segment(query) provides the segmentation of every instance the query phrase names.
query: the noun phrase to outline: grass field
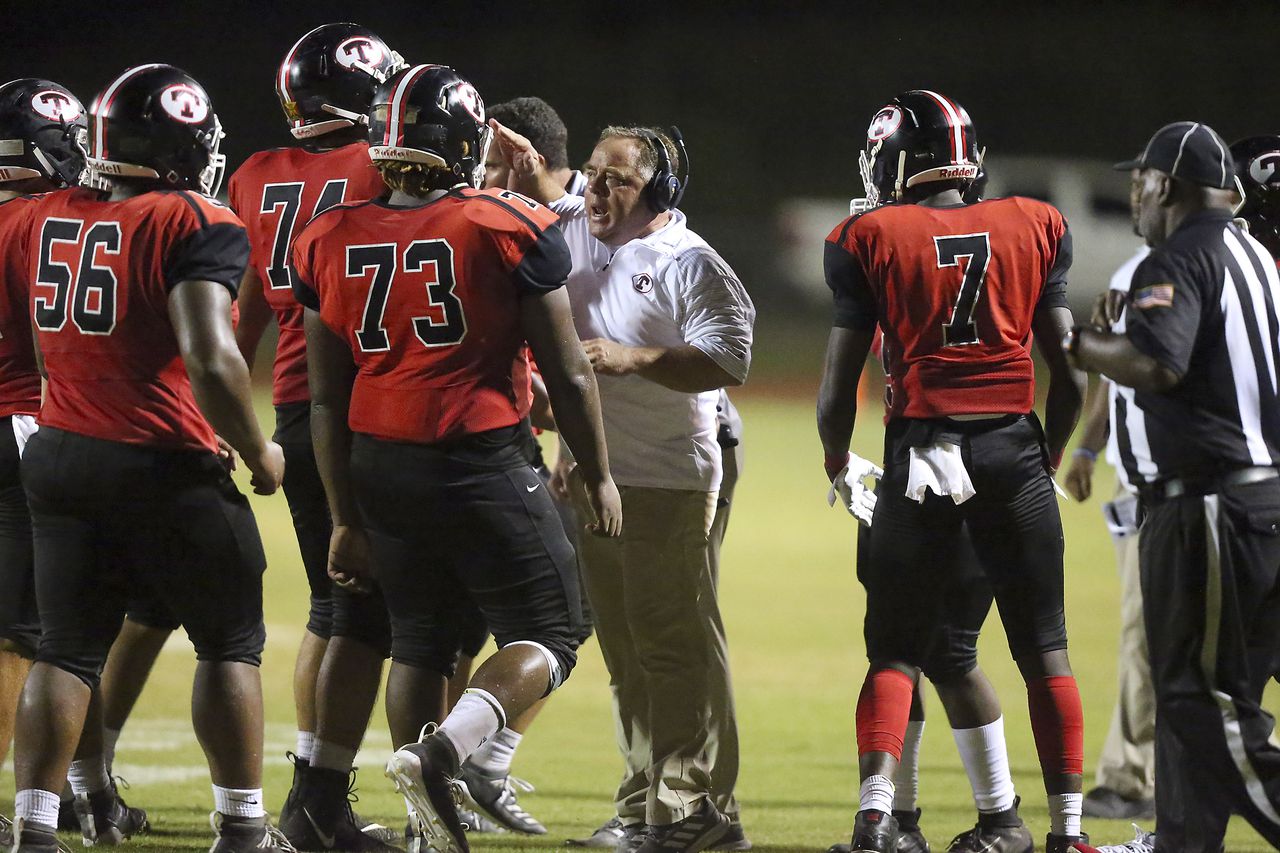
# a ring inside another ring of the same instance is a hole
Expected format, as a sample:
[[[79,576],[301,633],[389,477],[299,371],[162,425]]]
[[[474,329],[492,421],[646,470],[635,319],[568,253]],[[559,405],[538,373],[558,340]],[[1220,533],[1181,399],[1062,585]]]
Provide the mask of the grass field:
[[[729,629],[744,755],[739,789],[747,831],[760,851],[819,850],[848,837],[855,807],[856,784],[853,707],[865,669],[861,637],[862,597],[853,575],[854,522],[825,504],[810,396],[793,388],[786,398],[746,392],[738,396],[746,425],[747,463],[728,537],[722,574],[722,609]],[[612,738],[605,670],[594,642],[584,649],[573,677],[555,697],[521,748],[515,771],[538,787],[520,800],[552,833],[540,841],[507,835],[474,838],[477,849],[545,848],[588,832],[610,815],[612,791],[621,769]],[[118,750],[116,770],[133,784],[126,798],[150,811],[154,832],[132,846],[156,850],[207,850],[211,797],[202,757],[189,728],[188,704],[193,655],[185,638],[175,637],[166,648]],[[1086,709],[1086,772],[1089,780],[1114,702],[1118,588],[1112,550],[1095,502],[1063,505],[1067,542],[1067,605],[1072,657]],[[269,640],[262,671],[268,715],[266,783],[268,807],[277,811],[287,790],[291,772],[284,755],[294,739],[290,685],[293,658],[305,619],[306,590],[283,497],[254,500],[270,561],[265,590]],[[931,695],[922,760],[922,824],[936,851],[973,822],[972,800],[939,704]],[[1024,815],[1041,844],[1048,825],[1022,684],[1010,661],[997,619],[990,621],[982,645],[983,663],[1005,701],[1008,741]],[[403,808],[380,771],[391,746],[379,709],[359,761],[360,812],[389,821],[403,821]],[[1269,849],[1240,819],[1235,820],[1226,844],[1231,853]],[[1086,821],[1095,842],[1118,842],[1133,837],[1127,823]],[[856,449],[878,459],[879,430],[871,416],[862,418]],[[0,784],[0,811],[11,812],[13,777],[9,765]],[[1102,468],[1094,492],[1106,495],[1113,481],[1110,471]]]

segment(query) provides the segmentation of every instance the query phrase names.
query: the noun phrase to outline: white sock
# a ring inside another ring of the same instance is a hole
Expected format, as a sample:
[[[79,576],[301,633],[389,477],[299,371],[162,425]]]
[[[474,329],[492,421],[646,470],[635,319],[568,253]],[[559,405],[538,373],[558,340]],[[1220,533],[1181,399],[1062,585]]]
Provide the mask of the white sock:
[[[67,777],[74,795],[85,795],[106,790],[110,785],[111,780],[106,770],[106,765],[101,755],[85,759],[77,759],[72,761],[69,768]]]
[[[889,813],[894,809],[894,783],[889,777],[882,775],[871,775],[861,783],[859,798],[859,811],[874,810]]]
[[[895,788],[893,810],[915,812],[918,796],[919,775],[918,771],[919,751],[925,724],[924,720],[909,720],[906,727],[901,757],[893,778]]]
[[[502,729],[485,742],[469,759],[470,763],[493,777],[508,775],[517,749],[523,735],[507,727]]]
[[[224,788],[213,784],[212,788],[216,811],[226,816],[253,818],[264,816],[263,795],[262,789],[240,789]]]
[[[1081,832],[1081,826],[1083,793],[1068,793],[1064,794],[1048,795],[1051,827],[1049,832],[1054,835],[1067,836],[1079,836]]]
[[[37,789],[25,789],[17,792],[15,798],[15,817],[22,819],[26,822],[37,824],[55,831],[57,826],[60,800],[59,794]]]
[[[338,744],[331,743],[317,738],[314,743],[310,764],[311,768],[323,768],[348,773],[352,768],[357,751]]]
[[[314,749],[315,739],[315,734],[312,732],[297,730],[295,753],[299,758],[310,763]]]
[[[440,732],[447,736],[455,748],[460,762],[465,760],[505,725],[505,716],[497,699],[486,691],[476,688],[467,688],[439,728]]]
[[[969,779],[976,807],[980,813],[993,813],[1006,810],[1014,805],[1015,789],[1012,780],[1004,735],[1003,716],[990,723],[976,728],[964,729],[953,729],[952,733]]]
[[[113,768],[117,743],[122,733],[120,729],[103,728],[104,750],[104,762],[108,776],[110,776]]]

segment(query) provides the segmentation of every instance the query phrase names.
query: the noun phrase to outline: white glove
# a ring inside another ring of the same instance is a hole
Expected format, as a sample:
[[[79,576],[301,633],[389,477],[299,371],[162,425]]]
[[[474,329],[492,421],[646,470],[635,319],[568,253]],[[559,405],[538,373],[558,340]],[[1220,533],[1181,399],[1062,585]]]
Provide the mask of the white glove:
[[[862,524],[870,527],[876,503],[874,488],[868,488],[862,481],[869,477],[878,482],[883,475],[883,469],[873,463],[850,452],[845,465],[833,480],[827,499],[829,506],[834,506],[838,495],[845,509]]]

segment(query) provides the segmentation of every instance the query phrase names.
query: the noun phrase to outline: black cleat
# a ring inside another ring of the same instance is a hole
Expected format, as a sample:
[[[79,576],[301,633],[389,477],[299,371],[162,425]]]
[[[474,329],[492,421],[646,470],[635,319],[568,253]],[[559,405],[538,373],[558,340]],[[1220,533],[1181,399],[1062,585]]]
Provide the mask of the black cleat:
[[[642,839],[636,848],[636,853],[696,853],[713,846],[721,840],[729,829],[730,819],[718,811],[709,798],[704,798],[702,805],[697,811],[685,818],[665,826],[650,826],[637,838]],[[628,844],[625,840],[617,849],[622,850]]]
[[[39,824],[26,822],[23,818],[18,818],[12,826],[12,853],[70,853],[69,849],[58,841],[56,832],[53,828]]]
[[[417,824],[416,831],[422,846],[437,853],[469,853],[469,846],[458,810],[458,801],[461,797],[455,781],[459,772],[459,759],[451,742],[433,726],[429,726],[419,743],[406,745],[395,752],[387,764],[385,774],[394,782],[396,790],[408,800]]]
[[[217,838],[208,853],[298,853],[289,842],[282,833],[269,823],[265,815],[257,818],[249,818],[228,816],[215,812],[211,816],[211,822],[217,834]]]
[[[1101,786],[1092,789],[1083,797],[1082,812],[1084,817],[1092,818],[1122,820],[1150,820],[1155,818],[1155,804],[1153,799],[1133,798],[1125,796],[1113,789]]]
[[[1070,853],[1074,845],[1080,844],[1088,846],[1089,841],[1087,834],[1069,836],[1063,835],[1057,835],[1050,833],[1046,837],[1045,853]]]
[[[321,768],[308,768],[302,776],[299,789],[289,794],[293,802],[287,820],[282,818],[279,829],[288,840],[298,851],[351,851],[355,853],[394,853],[399,849],[363,831],[356,821],[351,808],[353,773],[347,774],[340,771]]]
[[[150,828],[146,812],[141,809],[129,807],[118,794],[113,783],[109,789],[85,795],[77,795],[74,799],[74,806],[84,846],[117,846],[134,835],[144,833]]]
[[[971,829],[955,837],[948,847],[948,853],[1034,853],[1034,839],[1018,813],[1020,798],[1015,797],[1014,804],[1009,808],[999,812],[979,814],[977,824]]]
[[[899,834],[898,821],[893,815],[877,810],[870,809],[857,812],[850,848],[852,853],[896,853]]]
[[[751,840],[745,835],[745,830],[740,820],[731,818],[729,827],[722,838],[708,849],[715,851],[726,851],[726,853],[744,853],[751,850],[753,846]]]
[[[918,808],[912,811],[894,810],[892,814],[898,823],[899,834],[895,853],[930,853],[931,848],[918,823],[922,811]]]
[[[516,788],[532,792],[532,786],[507,774],[492,776],[475,766],[463,763],[460,780],[463,786],[464,798],[469,797],[476,807],[499,824],[514,832],[533,835],[547,834],[546,827],[521,807],[517,799]]]

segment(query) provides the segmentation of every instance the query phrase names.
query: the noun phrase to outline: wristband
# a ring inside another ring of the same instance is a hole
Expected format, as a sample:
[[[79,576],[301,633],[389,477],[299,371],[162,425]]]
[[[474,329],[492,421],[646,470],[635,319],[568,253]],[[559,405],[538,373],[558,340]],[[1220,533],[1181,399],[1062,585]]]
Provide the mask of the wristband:
[[[1077,447],[1072,454],[1073,458],[1081,458],[1086,459],[1091,462],[1096,462],[1098,457],[1098,453],[1087,448],[1083,447]]]
[[[824,467],[829,480],[833,482],[838,473],[848,464],[849,454],[847,451],[842,454],[827,454],[824,458]]]

